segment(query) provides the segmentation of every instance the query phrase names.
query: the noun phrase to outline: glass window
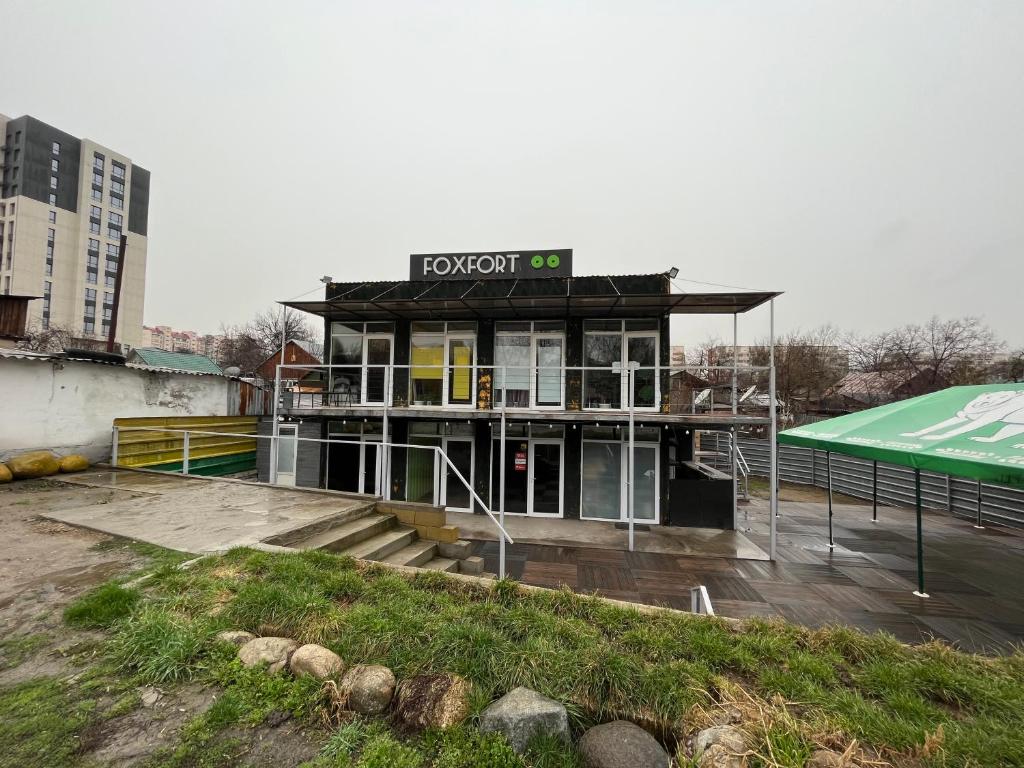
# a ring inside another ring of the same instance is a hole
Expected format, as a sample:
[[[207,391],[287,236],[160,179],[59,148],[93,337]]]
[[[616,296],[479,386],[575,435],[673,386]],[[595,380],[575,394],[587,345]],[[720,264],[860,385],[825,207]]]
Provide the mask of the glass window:
[[[588,408],[605,408],[612,409],[621,407],[621,376],[620,370],[622,357],[622,333],[586,333],[584,340],[584,365],[587,369],[584,373],[584,405]]]
[[[55,176],[51,176],[50,181],[50,188],[53,189],[57,189],[58,183],[58,178]]]
[[[110,199],[110,204],[112,208],[119,209],[123,209],[123,199],[113,194],[111,194]]]
[[[123,194],[124,190],[124,184],[121,182],[116,180],[112,180],[111,185],[111,189],[115,192],[120,193],[118,194]]]
[[[111,243],[106,243],[106,252],[109,258],[116,258],[119,254],[119,245]]]
[[[90,233],[95,234],[99,234],[101,231],[101,224],[97,221],[90,221]]]
[[[100,207],[96,206],[90,206],[90,216],[96,218],[101,218],[102,212]]]
[[[100,245],[99,240],[94,239],[90,238],[88,242],[88,246],[89,250],[98,250]]]
[[[91,192],[91,197],[93,200],[102,201],[102,190],[100,189],[93,188]]]
[[[413,321],[411,324],[411,333],[443,333],[445,330],[445,322],[427,321]]]
[[[123,221],[123,216],[120,214],[112,212],[109,212],[109,222],[114,225],[120,227]]]
[[[495,338],[494,377],[494,394],[493,403],[497,407],[504,403],[505,407],[520,408],[530,407],[529,383],[531,375],[530,360],[530,335],[499,334]]]
[[[51,159],[51,172],[55,173],[59,172],[59,161],[56,159]]]
[[[94,319],[86,319],[83,323],[83,330],[84,334],[89,335],[94,335],[95,331],[95,324]]]
[[[59,142],[53,142],[51,149],[53,155],[59,155],[61,146]]]
[[[48,219],[50,223],[55,223],[56,221],[56,215],[57,217],[56,211],[49,211],[49,217]]]
[[[121,179],[123,180],[125,176],[126,166],[118,161],[114,160],[112,163],[112,171],[111,173],[112,177]]]
[[[414,334],[411,341],[411,384],[410,405],[442,405],[442,398],[444,354],[444,336],[440,334]]]
[[[97,186],[101,188],[103,184],[104,179],[103,178],[103,174],[101,173],[94,172],[92,181],[93,185]]]
[[[584,441],[582,452],[582,498],[581,517],[614,520],[618,520],[621,515],[621,498],[622,444],[618,442],[592,442]]]
[[[474,370],[475,358],[475,338],[449,338],[448,343],[449,348],[448,373],[448,404],[459,405],[467,405],[474,404],[473,394],[475,390],[475,374]]]
[[[528,321],[512,321],[510,322],[496,322],[495,327],[496,333],[531,332],[531,323]]]
[[[98,153],[94,153],[93,167],[101,171],[104,169],[105,164],[105,160],[104,155]]]
[[[57,197],[54,193],[50,193],[48,197],[48,201],[50,205],[56,205],[57,201]]]
[[[94,289],[85,289],[85,300],[88,302],[96,302],[97,291]]]
[[[53,228],[48,228],[48,240],[53,241],[55,238],[55,229]]]

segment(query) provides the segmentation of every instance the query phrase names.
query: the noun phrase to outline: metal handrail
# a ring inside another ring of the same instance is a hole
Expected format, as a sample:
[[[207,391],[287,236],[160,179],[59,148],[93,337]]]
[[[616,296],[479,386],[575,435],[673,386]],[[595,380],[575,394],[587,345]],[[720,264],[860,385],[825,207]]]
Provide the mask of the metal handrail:
[[[191,435],[201,435],[239,437],[250,439],[262,439],[275,440],[275,435],[265,435],[196,430],[186,430],[167,428],[114,426],[111,465],[118,468],[118,435],[122,431],[169,433],[183,435],[183,475],[188,475],[189,464],[188,451]],[[508,543],[515,543],[509,534],[443,450],[438,446],[428,446],[386,442],[388,441],[375,441],[375,445],[410,449],[429,450],[442,457],[481,508],[499,530]],[[296,437],[292,438],[297,441],[337,444],[347,444],[362,445],[361,441],[325,438]]]

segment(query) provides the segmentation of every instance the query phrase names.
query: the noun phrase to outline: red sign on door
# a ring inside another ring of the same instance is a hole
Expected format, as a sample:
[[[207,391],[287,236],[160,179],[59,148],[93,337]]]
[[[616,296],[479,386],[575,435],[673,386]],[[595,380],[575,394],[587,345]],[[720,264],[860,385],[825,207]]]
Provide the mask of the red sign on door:
[[[525,472],[527,467],[527,455],[525,451],[516,451],[514,459],[514,465],[515,471],[520,471]]]

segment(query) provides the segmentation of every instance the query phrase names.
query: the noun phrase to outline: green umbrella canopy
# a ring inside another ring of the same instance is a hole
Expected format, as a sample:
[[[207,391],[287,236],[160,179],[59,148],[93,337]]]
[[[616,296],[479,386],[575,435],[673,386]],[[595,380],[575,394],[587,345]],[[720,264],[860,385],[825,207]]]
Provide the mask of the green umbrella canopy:
[[[941,391],[808,425],[783,431],[778,434],[778,443],[807,447],[934,472],[1011,486],[1024,487],[1024,383],[953,387]]]

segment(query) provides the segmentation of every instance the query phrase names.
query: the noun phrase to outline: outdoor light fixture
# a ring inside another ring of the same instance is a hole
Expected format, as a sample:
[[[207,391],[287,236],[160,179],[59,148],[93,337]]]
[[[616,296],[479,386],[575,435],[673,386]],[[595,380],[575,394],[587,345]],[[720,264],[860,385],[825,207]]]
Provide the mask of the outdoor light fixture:
[[[679,272],[678,268],[673,266],[665,273],[670,279],[674,279],[678,276]]]
[[[333,282],[333,278],[331,276],[325,275],[320,278],[320,282],[325,283],[323,284],[328,284]]]

